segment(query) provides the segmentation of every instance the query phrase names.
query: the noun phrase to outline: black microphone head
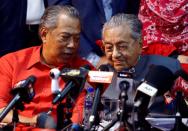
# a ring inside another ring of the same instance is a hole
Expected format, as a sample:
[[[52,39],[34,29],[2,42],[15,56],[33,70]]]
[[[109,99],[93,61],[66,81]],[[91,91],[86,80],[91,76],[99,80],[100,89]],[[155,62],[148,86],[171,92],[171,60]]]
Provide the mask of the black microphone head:
[[[175,77],[172,71],[170,70],[166,67],[159,65],[152,65],[145,77],[145,81],[152,86],[153,86],[158,89],[157,95],[163,95],[166,91],[170,90],[172,86],[175,79]]]
[[[119,83],[119,87],[121,91],[123,90],[127,91],[129,89],[130,85],[130,83],[128,81],[124,80]]]
[[[62,90],[60,94],[62,94],[62,95],[59,100],[62,100],[64,96],[70,94],[71,97],[76,98],[77,98],[79,94],[82,90],[84,87],[85,82],[89,71],[90,67],[89,65],[85,65],[83,66],[78,69],[65,68],[62,70],[60,75],[62,79],[66,82],[65,88]]]
[[[56,128],[56,124],[53,118],[44,112],[42,113],[40,113],[37,118],[37,121],[36,126],[40,128],[53,129],[54,129]]]
[[[32,75],[23,80],[19,81],[11,91],[10,93],[13,95],[19,94],[21,98],[21,100],[27,103],[29,103],[34,97],[35,96],[35,92],[33,88],[33,84],[35,83],[36,79],[36,77]]]
[[[69,80],[73,80],[77,81],[77,78],[82,78],[82,79],[86,77],[88,72],[91,68],[89,65],[86,65],[82,66],[78,69],[66,68],[62,69],[61,72],[60,76],[66,81]]]
[[[81,67],[79,68],[84,69],[91,70],[91,66],[87,64]]]
[[[28,80],[32,83],[34,83],[36,81],[36,77],[32,75],[28,77]]]
[[[110,71],[108,65],[104,64],[102,65],[100,65],[98,69],[100,71]]]

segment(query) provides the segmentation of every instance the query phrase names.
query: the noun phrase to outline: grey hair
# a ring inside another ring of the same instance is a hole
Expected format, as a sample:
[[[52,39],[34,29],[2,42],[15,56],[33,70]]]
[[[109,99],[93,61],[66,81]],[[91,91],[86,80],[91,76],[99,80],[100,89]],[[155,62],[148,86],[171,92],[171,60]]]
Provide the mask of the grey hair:
[[[63,6],[57,5],[55,6],[51,6],[46,9],[41,19],[40,23],[39,30],[43,27],[45,27],[49,29],[52,29],[56,27],[57,26],[57,22],[60,14],[64,14],[66,15],[80,20],[80,17],[78,12],[77,9],[71,6],[67,5]]]
[[[132,38],[136,40],[141,38],[141,33],[142,25],[140,21],[136,15],[130,14],[126,14],[121,13],[114,15],[111,19],[104,24],[102,32],[102,36],[104,36],[104,31],[111,28],[119,26],[125,25],[125,24],[129,26],[131,30],[131,34]]]

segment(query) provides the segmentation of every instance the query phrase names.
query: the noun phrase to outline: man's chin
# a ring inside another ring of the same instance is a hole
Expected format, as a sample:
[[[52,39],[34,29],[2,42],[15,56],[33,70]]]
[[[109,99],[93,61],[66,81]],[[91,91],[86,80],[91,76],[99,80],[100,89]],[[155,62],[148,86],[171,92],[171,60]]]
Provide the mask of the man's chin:
[[[119,72],[123,70],[125,68],[122,66],[114,66],[115,70]]]
[[[119,72],[127,68],[129,68],[129,67],[125,65],[119,65],[121,64],[117,65],[114,65],[114,68],[117,69],[115,70]]]
[[[72,64],[72,59],[64,59],[58,62],[60,66],[61,65],[70,65],[71,62]]]

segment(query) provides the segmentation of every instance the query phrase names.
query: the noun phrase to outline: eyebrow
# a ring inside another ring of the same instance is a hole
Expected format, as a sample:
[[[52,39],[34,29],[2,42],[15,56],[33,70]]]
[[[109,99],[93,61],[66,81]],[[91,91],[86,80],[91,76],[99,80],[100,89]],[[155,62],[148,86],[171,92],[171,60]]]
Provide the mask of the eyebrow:
[[[73,34],[66,32],[62,32],[58,35],[80,35],[80,33],[73,33]]]
[[[124,43],[129,43],[129,42],[121,40],[116,43],[114,44],[119,44],[117,45]],[[104,41],[105,44],[111,44],[112,46],[112,43],[107,41]]]

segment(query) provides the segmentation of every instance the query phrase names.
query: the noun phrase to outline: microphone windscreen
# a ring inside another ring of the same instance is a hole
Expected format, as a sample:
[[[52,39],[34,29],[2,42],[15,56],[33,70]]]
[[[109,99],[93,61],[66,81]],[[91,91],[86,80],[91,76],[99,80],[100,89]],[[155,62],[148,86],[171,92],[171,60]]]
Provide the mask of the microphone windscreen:
[[[88,69],[86,70],[91,70],[91,66],[87,64],[83,66],[80,68]]]
[[[173,72],[166,67],[159,65],[152,65],[145,77],[145,81],[152,86],[158,89],[158,91],[157,95],[163,95],[164,93],[172,88],[174,80],[175,80],[175,76],[174,76]]]
[[[98,69],[100,70],[98,71],[109,71],[109,69],[108,65],[102,64],[104,65],[100,65]]]
[[[30,78],[28,78],[31,83],[34,83],[36,81],[36,77],[32,75],[30,76],[28,77]]]
[[[123,90],[127,91],[130,87],[130,83],[128,81],[124,80],[119,83],[119,87],[121,91]]]
[[[42,128],[51,129],[55,129],[56,128],[56,124],[53,118],[47,114],[43,112],[42,114],[41,112],[37,118],[37,124],[36,122],[37,127]]]

